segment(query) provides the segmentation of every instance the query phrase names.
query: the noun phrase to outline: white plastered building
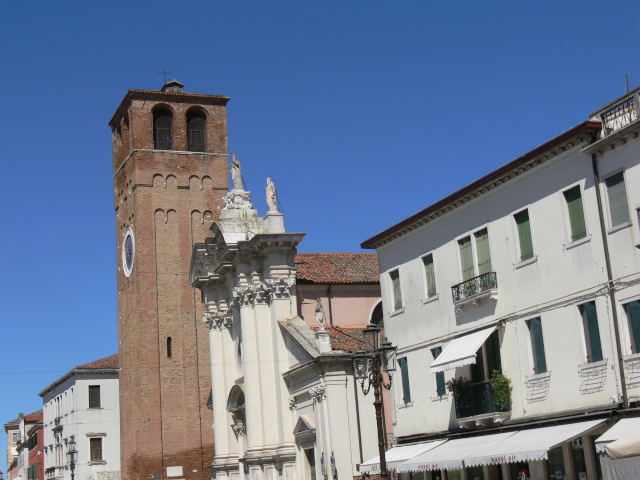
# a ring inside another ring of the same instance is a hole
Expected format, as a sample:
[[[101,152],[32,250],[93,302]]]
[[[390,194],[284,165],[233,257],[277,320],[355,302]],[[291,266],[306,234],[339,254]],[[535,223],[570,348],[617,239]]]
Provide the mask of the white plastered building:
[[[385,331],[398,350],[399,370],[393,393],[394,433],[398,446],[443,439],[448,440],[397,469],[416,478],[535,478],[599,479],[597,456],[592,442],[619,418],[630,415],[640,393],[640,236],[638,212],[640,208],[640,151],[639,90],[635,90],[593,113],[585,122],[362,243],[364,248],[375,248],[379,257]],[[493,369],[500,371],[511,381],[512,391],[507,405],[498,402],[491,381]],[[461,377],[467,380],[456,396],[448,391],[446,381]],[[538,438],[555,438],[558,442],[531,444]],[[456,453],[458,442],[472,442]]]
[[[73,435],[76,444],[77,456],[74,473],[76,480],[120,480],[120,433],[118,355],[116,354],[74,368],[47,387],[39,393],[43,400],[44,446],[45,458],[44,463],[46,480],[59,479],[70,480],[71,476],[67,454],[70,440]]]

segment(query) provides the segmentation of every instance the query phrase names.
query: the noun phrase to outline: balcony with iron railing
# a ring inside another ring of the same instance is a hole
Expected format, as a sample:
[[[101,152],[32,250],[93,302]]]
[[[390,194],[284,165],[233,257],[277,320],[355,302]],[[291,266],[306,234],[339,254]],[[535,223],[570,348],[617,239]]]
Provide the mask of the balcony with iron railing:
[[[494,390],[490,381],[470,384],[453,394],[456,414],[456,419],[461,426],[472,429],[478,426],[491,426],[497,423],[501,423],[511,416],[510,409],[510,405],[499,405],[494,394]]]
[[[595,112],[591,115],[592,119],[602,122],[602,132],[601,137],[604,138],[617,132],[628,126],[639,118],[640,100],[640,88],[636,88],[627,94],[606,105],[601,109]]]
[[[456,310],[460,310],[463,306],[468,304],[479,305],[481,299],[486,298],[497,299],[498,292],[497,277],[496,272],[488,272],[465,281],[451,287],[453,300]]]

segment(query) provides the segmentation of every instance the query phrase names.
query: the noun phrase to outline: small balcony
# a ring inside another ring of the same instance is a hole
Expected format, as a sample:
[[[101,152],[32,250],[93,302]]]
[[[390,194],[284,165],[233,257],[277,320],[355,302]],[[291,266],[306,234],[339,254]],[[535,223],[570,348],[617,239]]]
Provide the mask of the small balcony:
[[[628,95],[619,99],[613,103],[608,105],[602,110],[597,113],[602,124],[602,137],[606,137],[627,126],[638,119],[638,94],[637,89]]]
[[[452,291],[453,302],[457,311],[460,311],[464,305],[471,304],[478,306],[483,298],[497,299],[498,294],[497,275],[495,272],[488,272],[465,281],[451,287]]]
[[[471,429],[478,427],[485,427],[492,426],[510,418],[510,405],[498,405],[495,398],[493,388],[490,381],[471,384],[453,394],[455,404],[456,418],[460,426]]]

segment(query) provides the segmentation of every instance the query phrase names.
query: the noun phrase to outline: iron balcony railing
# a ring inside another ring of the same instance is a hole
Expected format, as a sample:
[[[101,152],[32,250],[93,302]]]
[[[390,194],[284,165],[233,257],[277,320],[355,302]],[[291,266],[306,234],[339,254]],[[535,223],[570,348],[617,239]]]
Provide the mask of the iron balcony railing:
[[[453,286],[452,291],[453,301],[458,302],[465,299],[486,291],[497,289],[497,276],[495,272],[488,272]]]
[[[635,95],[628,97],[621,102],[605,111],[600,114],[602,122],[602,135],[605,136],[609,135],[627,126],[638,118],[636,99]]]
[[[454,395],[456,415],[456,419],[468,418],[490,413],[503,412],[510,412],[509,404],[501,407],[496,404],[493,389],[489,381],[472,384],[457,392]]]

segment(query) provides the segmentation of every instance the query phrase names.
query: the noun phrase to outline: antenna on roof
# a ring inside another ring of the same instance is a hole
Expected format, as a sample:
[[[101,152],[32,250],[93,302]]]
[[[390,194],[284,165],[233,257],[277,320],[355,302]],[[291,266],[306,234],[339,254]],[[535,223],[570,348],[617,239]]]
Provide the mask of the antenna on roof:
[[[628,74],[626,74],[626,93],[629,93],[629,83]]]

